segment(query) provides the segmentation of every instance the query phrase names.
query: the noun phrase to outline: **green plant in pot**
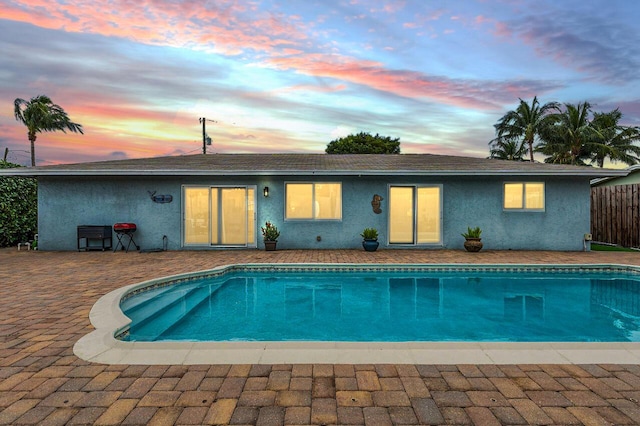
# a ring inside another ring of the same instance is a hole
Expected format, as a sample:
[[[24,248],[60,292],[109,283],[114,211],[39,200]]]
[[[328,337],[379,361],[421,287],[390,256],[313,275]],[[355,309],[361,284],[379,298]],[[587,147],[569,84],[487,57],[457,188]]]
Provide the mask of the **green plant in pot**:
[[[261,228],[262,233],[266,251],[275,251],[276,249],[277,240],[280,235],[280,233],[275,225],[268,221],[267,220],[264,227]]]
[[[481,250],[483,246],[481,239],[482,230],[478,227],[472,228],[468,227],[467,231],[461,234],[465,239],[464,247],[467,251],[472,252],[477,252]]]
[[[379,245],[378,238],[378,233],[377,229],[373,228],[365,228],[361,234],[360,234],[363,239],[362,245],[365,251],[376,251]]]

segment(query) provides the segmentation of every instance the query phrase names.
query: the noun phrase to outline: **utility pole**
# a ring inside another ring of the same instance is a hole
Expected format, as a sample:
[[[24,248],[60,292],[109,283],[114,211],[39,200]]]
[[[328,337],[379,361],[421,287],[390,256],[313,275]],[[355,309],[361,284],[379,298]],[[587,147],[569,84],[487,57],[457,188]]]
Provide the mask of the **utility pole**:
[[[6,147],[5,150],[3,161],[6,162],[7,157],[8,155],[9,149],[10,148]]]
[[[207,145],[211,145],[211,138],[207,135],[206,130],[206,122],[208,121],[213,123],[217,123],[217,121],[213,120],[206,119],[205,117],[201,117],[200,116],[199,121],[202,125],[203,150],[203,154],[206,154],[207,146]]]

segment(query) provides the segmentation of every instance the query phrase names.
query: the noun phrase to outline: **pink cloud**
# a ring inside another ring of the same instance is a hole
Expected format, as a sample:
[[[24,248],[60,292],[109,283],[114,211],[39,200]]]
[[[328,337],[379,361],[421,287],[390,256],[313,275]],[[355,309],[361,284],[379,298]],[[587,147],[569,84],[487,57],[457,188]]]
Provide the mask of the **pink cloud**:
[[[396,0],[394,1],[388,1],[380,7],[371,8],[369,12],[375,13],[394,14],[404,9],[406,5],[406,0]]]
[[[268,13],[259,14],[257,18],[248,19],[244,13],[248,7],[229,0],[216,2],[214,7],[203,7],[202,3],[192,0],[181,2],[164,1],[149,3],[142,3],[130,1],[94,2],[88,7],[83,0],[70,0],[62,4],[49,1],[35,0],[26,5],[14,5],[0,4],[0,15],[5,19],[29,23],[45,28],[71,32],[94,33],[106,36],[123,37],[137,42],[158,45],[198,47],[233,55],[249,50],[260,52],[272,52],[283,46],[289,47],[297,45],[307,38],[303,25],[296,17]]]
[[[435,100],[451,105],[483,109],[493,109],[499,107],[499,103],[517,92],[517,96],[530,96],[536,89],[529,87],[529,83],[505,83],[453,80],[437,77],[431,77],[421,73],[412,71],[399,71],[385,69],[381,63],[363,60],[356,60],[352,58],[336,55],[314,54],[310,55],[285,58],[272,58],[266,61],[273,67],[284,70],[293,69],[302,74],[320,77],[329,77],[409,98],[425,98]]]
[[[495,25],[494,33],[497,37],[511,39],[513,36],[513,32],[507,23],[501,22],[496,22]]]
[[[147,3],[129,1],[95,2],[90,9],[80,0],[69,0],[63,4],[44,0],[35,0],[27,6],[0,5],[0,14],[9,18],[49,28],[61,29],[72,32],[90,32],[108,36],[125,37],[138,42],[165,45],[178,45],[215,50],[230,55],[237,55],[247,51],[261,52],[266,55],[264,62],[278,69],[296,71],[300,74],[333,78],[409,98],[426,98],[452,105],[486,109],[496,108],[497,91],[511,91],[501,83],[464,81],[426,75],[419,72],[387,69],[380,63],[350,57],[317,53],[305,54],[306,27],[297,16],[257,12],[255,19],[245,19],[244,12],[251,7],[232,0],[223,0],[204,6],[194,0],[175,2],[169,0]],[[404,1],[385,3],[390,10],[398,10],[404,7]],[[421,18],[429,20],[440,19],[444,12],[438,9],[431,15]],[[525,96],[526,86],[517,91],[519,96]]]
[[[338,92],[346,90],[347,85],[343,84],[327,85],[317,85],[301,84],[296,85],[281,89],[278,91],[285,92],[297,92],[295,91],[306,92],[331,93]]]
[[[443,9],[438,9],[427,15],[420,15],[416,16],[416,20],[415,21],[403,23],[403,27],[408,28],[421,28],[425,26],[427,22],[432,21],[436,21],[440,20],[446,11]]]

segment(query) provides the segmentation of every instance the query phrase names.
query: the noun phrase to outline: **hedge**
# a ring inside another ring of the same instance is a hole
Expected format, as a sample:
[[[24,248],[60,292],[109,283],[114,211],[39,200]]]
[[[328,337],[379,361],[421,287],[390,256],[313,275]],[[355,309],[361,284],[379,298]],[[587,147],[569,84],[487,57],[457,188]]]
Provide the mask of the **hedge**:
[[[37,182],[35,178],[13,177],[0,177],[0,247],[7,247],[16,245],[21,242],[25,242],[33,240],[34,236],[37,232]],[[9,168],[22,167],[19,165],[0,160],[0,169]]]

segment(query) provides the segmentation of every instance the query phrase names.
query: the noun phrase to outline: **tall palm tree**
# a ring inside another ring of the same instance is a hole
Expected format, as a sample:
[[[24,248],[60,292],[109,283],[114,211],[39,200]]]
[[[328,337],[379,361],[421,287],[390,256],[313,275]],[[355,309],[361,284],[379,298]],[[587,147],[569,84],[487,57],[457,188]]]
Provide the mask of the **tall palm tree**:
[[[490,159],[496,159],[518,161],[523,161],[523,157],[526,153],[526,149],[523,144],[513,140],[499,140],[494,143],[490,150]]]
[[[14,104],[14,114],[16,119],[26,125],[28,130],[28,136],[31,146],[31,165],[35,167],[35,142],[37,133],[61,130],[66,133],[66,130],[76,133],[83,134],[82,125],[71,122],[66,112],[58,105],[53,103],[50,98],[44,95],[40,95],[32,98],[28,101],[20,98],[15,99]]]
[[[555,111],[559,111],[559,104],[555,102],[550,102],[540,106],[539,102],[535,96],[530,105],[521,99],[518,107],[514,110],[508,112],[503,116],[499,120],[494,126],[496,131],[496,138],[489,143],[492,145],[498,145],[507,141],[518,141],[523,148],[525,146],[530,155],[530,161],[534,162],[534,142],[539,135],[543,128],[547,126],[549,122],[548,117]]]
[[[640,160],[640,147],[633,143],[640,141],[640,128],[623,126],[618,124],[623,114],[617,109],[606,113],[595,113],[591,124],[595,131],[595,139],[596,143],[593,150],[591,158],[597,166],[602,168],[607,157],[614,162],[620,161],[629,165],[637,164]]]
[[[544,161],[548,163],[579,165],[586,165],[585,160],[589,159],[597,144],[596,133],[589,120],[591,109],[589,102],[575,104],[565,104],[565,110],[549,116],[551,124],[543,129],[540,135],[541,142],[536,150],[547,156]]]

